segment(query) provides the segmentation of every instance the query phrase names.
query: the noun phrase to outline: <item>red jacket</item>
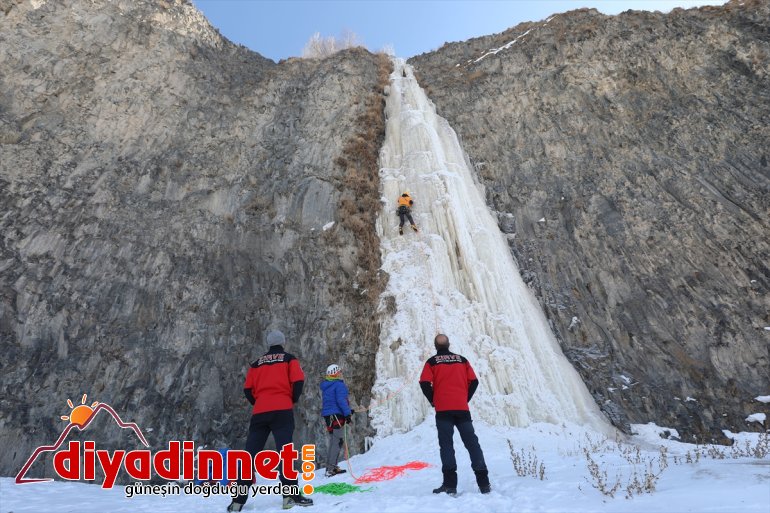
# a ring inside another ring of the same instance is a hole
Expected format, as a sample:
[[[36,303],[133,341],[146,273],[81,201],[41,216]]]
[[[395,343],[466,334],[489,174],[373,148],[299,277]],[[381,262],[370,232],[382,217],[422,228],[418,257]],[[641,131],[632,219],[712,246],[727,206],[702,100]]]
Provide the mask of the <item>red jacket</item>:
[[[436,355],[427,360],[420,377],[420,383],[422,390],[426,397],[435,407],[435,411],[469,411],[468,404],[478,385],[478,380],[468,360],[462,356],[452,353],[448,350],[439,350]]]
[[[247,397],[253,405],[252,414],[261,413],[271,411],[292,409],[295,402],[299,399],[304,381],[304,374],[296,357],[284,351],[282,346],[271,346],[268,352],[252,363],[247,373],[244,385],[244,391]]]

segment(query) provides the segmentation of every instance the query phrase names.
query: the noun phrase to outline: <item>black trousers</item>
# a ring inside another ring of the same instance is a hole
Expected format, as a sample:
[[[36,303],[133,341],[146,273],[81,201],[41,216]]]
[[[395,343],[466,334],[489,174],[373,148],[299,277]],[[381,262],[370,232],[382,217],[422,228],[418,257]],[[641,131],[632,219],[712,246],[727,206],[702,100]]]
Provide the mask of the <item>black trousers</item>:
[[[283,445],[292,443],[294,424],[293,410],[289,409],[254,414],[251,418],[245,449],[251,454],[252,458],[265,447],[269,434],[272,432],[276,446],[276,450],[280,451]],[[286,485],[296,485],[298,480],[290,480],[285,478],[279,465],[280,482]],[[233,500],[234,503],[245,504],[249,494],[239,496]],[[239,480],[237,485],[250,485],[251,481]]]
[[[457,466],[453,444],[454,427],[456,427],[463,443],[469,454],[471,461],[471,466],[474,471],[479,486],[489,485],[488,473],[483,454],[473,427],[470,411],[443,411],[436,413],[436,422],[442,467],[443,479],[443,484],[448,487],[457,488]]]
[[[412,217],[410,212],[406,211],[408,212],[400,212],[398,213],[400,220],[400,222],[399,227],[403,227],[405,223],[405,216],[409,221],[411,225],[415,224]]]

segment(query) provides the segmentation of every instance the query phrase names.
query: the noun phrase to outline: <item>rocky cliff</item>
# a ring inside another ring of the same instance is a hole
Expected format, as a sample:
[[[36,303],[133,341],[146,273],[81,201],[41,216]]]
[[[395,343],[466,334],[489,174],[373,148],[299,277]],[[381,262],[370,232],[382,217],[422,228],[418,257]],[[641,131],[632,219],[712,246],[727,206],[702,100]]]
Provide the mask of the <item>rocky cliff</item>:
[[[770,2],[762,1],[731,2],[724,6],[659,13],[630,11],[610,18],[590,9],[574,11],[537,22],[521,24],[503,33],[452,44],[410,60],[438,111],[457,131],[485,189],[487,204],[496,211],[524,279],[535,289],[564,350],[584,378],[597,401],[618,426],[628,429],[628,422],[650,422],[677,428],[685,439],[721,438],[721,428],[737,431],[759,428],[744,421],[747,414],[768,409],[752,398],[766,393],[770,377],[769,332],[762,329],[770,324],[770,60]]]
[[[299,356],[309,379],[297,417],[297,440],[312,441],[323,434],[317,411],[319,375],[332,360],[344,365],[355,400],[367,402],[379,330],[374,310],[386,277],[379,273],[379,248],[373,226],[379,203],[376,159],[384,128],[382,91],[390,61],[360,49],[343,52],[323,61],[293,60],[277,64],[223,39],[191,5],[180,0],[52,1],[0,1],[0,353],[0,444],[0,475],[15,474],[35,446],[55,440],[64,425],[58,415],[68,413],[66,398],[105,401],[143,428],[154,448],[181,437],[214,447],[241,447],[250,412],[241,390],[248,363],[264,352],[265,330],[278,327],[288,335],[287,350]],[[119,430],[105,423],[101,433],[89,434],[105,448],[122,443]],[[354,446],[359,447],[366,429],[361,428]]]

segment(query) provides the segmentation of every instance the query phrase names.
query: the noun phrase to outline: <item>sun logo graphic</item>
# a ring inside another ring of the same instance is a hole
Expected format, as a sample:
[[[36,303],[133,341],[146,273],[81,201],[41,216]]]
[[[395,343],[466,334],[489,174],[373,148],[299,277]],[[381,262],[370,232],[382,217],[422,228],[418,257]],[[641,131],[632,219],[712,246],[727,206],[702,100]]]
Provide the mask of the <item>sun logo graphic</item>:
[[[42,453],[57,451],[61,447],[70,431],[75,428],[83,432],[102,410],[107,412],[121,429],[131,429],[145,447],[149,446],[140,428],[133,422],[124,422],[115,410],[108,404],[95,401],[87,405],[87,394],[83,394],[80,405],[75,406],[71,400],[67,398],[67,405],[72,409],[68,416],[61,415],[60,419],[69,422],[53,445],[37,447],[14,479],[17,484],[24,484],[53,481],[49,478],[38,479],[25,477],[29,469]],[[61,454],[72,453],[74,449],[79,455],[80,441],[70,442],[70,450],[54,454],[54,468],[58,474],[66,479],[72,479],[72,461],[60,471],[57,460]],[[84,459],[86,464],[96,456],[102,462],[102,454],[108,451],[94,451],[95,443],[87,440],[84,444],[86,454]],[[80,477],[79,459],[78,458],[77,479]],[[92,474],[86,468],[86,480]]]
[[[60,416],[61,420],[68,420],[72,423],[81,428],[83,427],[94,413],[94,409],[99,403],[95,401],[90,406],[86,406],[87,394],[83,394],[80,406],[75,407],[70,399],[67,399],[67,404],[72,410],[69,416]]]

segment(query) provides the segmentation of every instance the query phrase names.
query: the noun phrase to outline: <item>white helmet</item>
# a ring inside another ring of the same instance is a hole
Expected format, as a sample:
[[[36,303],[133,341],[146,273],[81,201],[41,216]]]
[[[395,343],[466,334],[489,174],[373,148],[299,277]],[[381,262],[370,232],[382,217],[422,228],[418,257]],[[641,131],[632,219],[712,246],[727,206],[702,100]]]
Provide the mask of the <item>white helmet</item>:
[[[326,371],[326,375],[329,376],[333,376],[338,374],[341,372],[341,368],[336,364],[332,364],[327,367]]]

